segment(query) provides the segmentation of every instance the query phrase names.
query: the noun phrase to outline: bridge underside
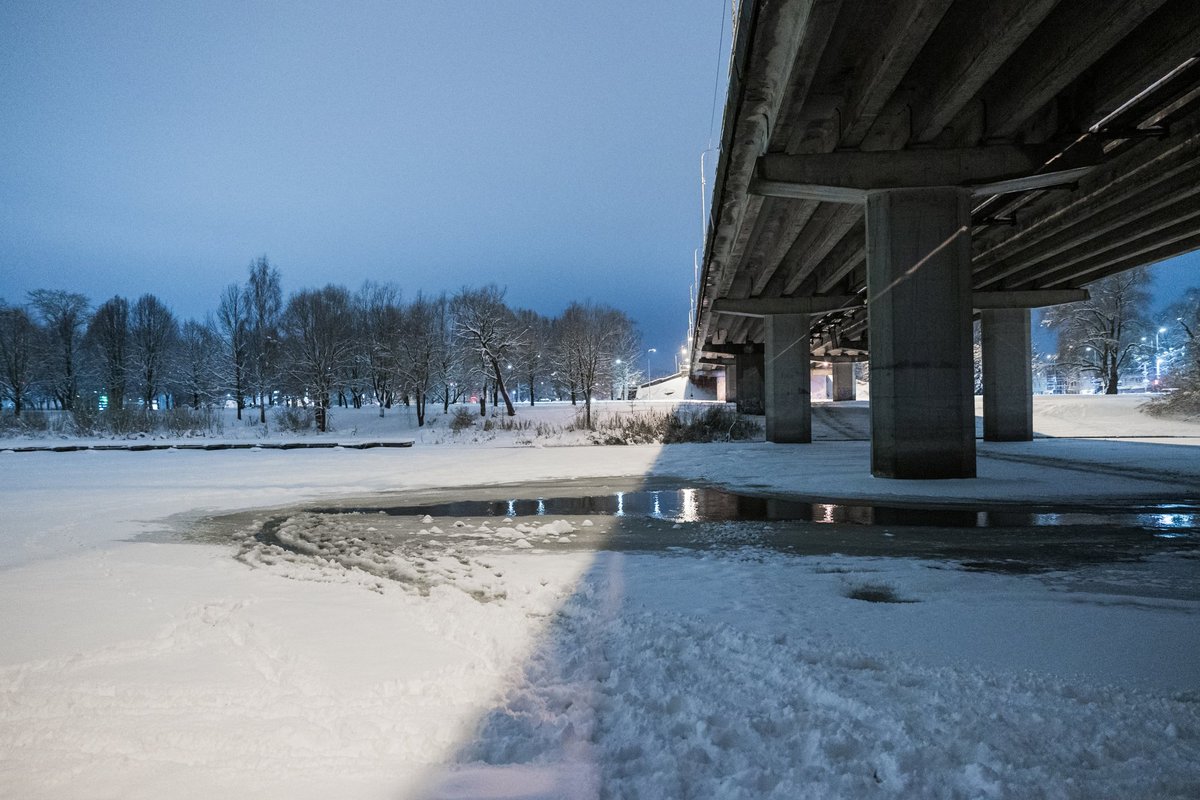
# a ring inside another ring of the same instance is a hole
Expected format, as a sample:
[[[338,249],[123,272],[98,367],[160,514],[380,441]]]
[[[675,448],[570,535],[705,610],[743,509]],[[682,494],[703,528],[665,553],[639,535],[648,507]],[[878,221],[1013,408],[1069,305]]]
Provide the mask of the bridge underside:
[[[836,398],[852,394],[849,360],[870,357],[873,474],[892,477],[972,477],[975,473],[971,321],[983,322],[986,439],[1031,439],[1029,308],[1082,299],[1089,281],[1200,248],[1200,4],[1192,0],[885,0],[744,0],[738,22],[717,176],[692,341],[693,370],[734,364],[739,402],[749,411],[765,410],[771,441],[809,441],[808,360],[835,361]]]

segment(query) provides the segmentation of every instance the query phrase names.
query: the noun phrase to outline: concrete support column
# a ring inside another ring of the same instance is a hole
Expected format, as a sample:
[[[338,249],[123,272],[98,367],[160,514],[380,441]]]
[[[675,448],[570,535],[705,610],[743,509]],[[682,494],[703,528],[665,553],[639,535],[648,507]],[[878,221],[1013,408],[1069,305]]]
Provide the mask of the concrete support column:
[[[735,363],[728,363],[725,367],[725,402],[736,402],[737,398],[737,371]]]
[[[984,439],[990,441],[1031,441],[1033,437],[1032,404],[1032,380],[1030,314],[1028,309],[990,309],[981,311],[981,328],[983,371],[983,415]]]
[[[832,362],[832,401],[851,401],[856,399],[856,387],[854,375],[854,362]]]
[[[740,354],[735,357],[736,375],[736,400],[738,413],[760,415],[764,413],[764,357],[762,352]]]
[[[875,476],[918,479],[975,477],[975,469],[969,192],[958,188],[874,190],[868,194],[866,218],[869,339],[871,344],[870,401],[872,428],[872,472]]]
[[[764,361],[765,373],[765,432],[767,441],[779,443],[811,443],[811,418],[809,318],[806,314],[767,315],[764,319],[765,345]]]

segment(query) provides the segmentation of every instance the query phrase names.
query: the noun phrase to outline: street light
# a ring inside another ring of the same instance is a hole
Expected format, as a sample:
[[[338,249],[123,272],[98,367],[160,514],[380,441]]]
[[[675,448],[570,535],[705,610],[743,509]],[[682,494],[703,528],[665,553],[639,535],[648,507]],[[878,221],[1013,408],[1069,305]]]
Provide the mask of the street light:
[[[657,352],[656,348],[651,347],[646,352],[646,362],[647,368],[646,377],[646,381],[648,384],[652,377],[651,372],[651,365],[650,354],[658,353]]]

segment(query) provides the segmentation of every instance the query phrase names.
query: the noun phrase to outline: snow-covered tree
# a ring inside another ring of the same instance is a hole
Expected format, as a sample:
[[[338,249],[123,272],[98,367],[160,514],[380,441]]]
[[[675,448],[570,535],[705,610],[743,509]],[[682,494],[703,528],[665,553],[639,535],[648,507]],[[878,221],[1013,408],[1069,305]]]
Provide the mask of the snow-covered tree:
[[[537,394],[536,385],[550,370],[551,359],[549,352],[552,339],[551,321],[534,311],[526,309],[520,309],[515,312],[516,323],[523,333],[520,345],[516,347],[511,360],[517,373],[529,388],[529,404],[534,407]]]
[[[178,325],[172,312],[153,294],[144,294],[135,303],[131,310],[129,323],[130,363],[139,385],[142,398],[146,408],[150,408],[155,397],[162,393],[167,379],[168,366],[178,335]]]
[[[1180,299],[1168,308],[1165,315],[1167,319],[1173,321],[1168,328],[1174,328],[1176,335],[1182,338],[1179,357],[1176,361],[1175,383],[1186,389],[1200,392],[1200,288],[1189,288]]]
[[[584,399],[586,426],[592,428],[592,402],[595,391],[604,384],[611,386],[614,366],[624,340],[630,335],[632,323],[624,313],[608,306],[589,303],[572,303],[557,321],[556,334],[557,365],[559,370],[565,370],[574,394],[577,386]]]
[[[1065,366],[1074,366],[1084,373],[1092,373],[1101,380],[1107,394],[1117,394],[1120,375],[1130,368],[1141,345],[1140,339],[1150,300],[1149,290],[1150,276],[1146,268],[1136,268],[1100,280],[1088,285],[1090,300],[1053,307],[1044,312],[1042,323],[1058,334],[1058,362]]]
[[[406,389],[411,392],[417,416],[418,426],[424,426],[428,397],[443,383],[440,371],[444,360],[442,350],[445,341],[441,335],[439,314],[445,300],[429,299],[419,294],[415,300],[405,307],[399,344],[401,353],[400,363]]]
[[[59,290],[38,289],[29,293],[30,304],[40,318],[44,334],[41,362],[46,387],[63,410],[73,411],[79,390],[79,377],[81,341],[86,324],[89,303],[85,295]]]
[[[224,387],[232,394],[235,401],[237,419],[241,421],[245,402],[249,354],[249,319],[242,290],[235,284],[229,284],[222,293],[216,315],[216,329],[222,345],[224,366],[222,370]]]
[[[452,302],[456,333],[467,349],[475,353],[491,375],[498,393],[504,400],[507,416],[515,416],[515,410],[505,384],[501,366],[522,342],[522,334],[512,312],[504,302],[504,291],[494,284],[478,289],[465,288],[456,294]]]
[[[399,358],[399,345],[402,334],[403,316],[399,289],[393,285],[366,282],[355,298],[355,308],[360,339],[358,349],[363,360],[370,385],[379,407],[379,416],[384,417],[386,408],[390,408],[399,390],[400,373]]]
[[[249,276],[243,290],[243,303],[246,319],[245,343],[246,347],[246,383],[254,402],[259,407],[259,423],[266,423],[266,408],[270,403],[278,371],[279,335],[279,324],[282,311],[282,294],[279,270],[271,266],[265,254],[252,262],[249,269]]]
[[[215,400],[222,390],[223,364],[221,340],[211,321],[203,323],[188,319],[182,326],[172,366],[172,381],[178,392],[196,409]]]
[[[440,390],[442,394],[443,413],[448,412],[451,403],[457,403],[465,390],[466,382],[462,374],[463,366],[463,354],[454,331],[453,318],[450,300],[444,292],[431,299],[430,335],[436,340],[435,345],[438,359],[437,372]]]
[[[26,307],[6,305],[0,298],[0,396],[12,402],[15,416],[19,418],[35,383],[36,361],[40,331]]]
[[[611,321],[617,328],[612,347],[613,387],[622,399],[628,399],[631,389],[640,383],[643,375],[640,365],[642,353],[642,342],[640,334],[632,321],[623,312],[617,311],[615,315],[611,317]]]
[[[108,409],[119,410],[123,408],[130,371],[130,317],[128,301],[120,296],[115,296],[97,308],[88,325],[85,341],[95,374],[101,388],[108,397]]]
[[[353,351],[353,309],[350,294],[341,286],[329,285],[321,289],[300,291],[290,297],[282,319],[282,328],[286,368],[297,386],[303,390],[315,405],[315,414],[318,430],[327,431],[327,417],[331,394],[341,377],[341,372]]]

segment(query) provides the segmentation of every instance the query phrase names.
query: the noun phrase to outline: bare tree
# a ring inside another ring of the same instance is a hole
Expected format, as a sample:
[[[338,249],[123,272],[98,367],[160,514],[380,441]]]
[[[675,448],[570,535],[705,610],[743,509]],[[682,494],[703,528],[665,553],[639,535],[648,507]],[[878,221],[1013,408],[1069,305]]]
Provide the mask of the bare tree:
[[[0,299],[0,393],[13,403],[15,416],[20,417],[27,398],[35,383],[35,356],[40,330],[25,307],[9,306]]]
[[[118,295],[99,306],[89,323],[85,339],[103,390],[107,396],[108,408],[118,410],[123,409],[130,367],[130,318],[128,301]]]
[[[401,354],[400,364],[404,375],[405,384],[412,392],[419,427],[424,425],[428,397],[437,387],[441,378],[440,371],[444,362],[443,352],[444,340],[441,334],[439,316],[445,308],[445,297],[431,300],[419,294],[404,310],[402,334],[399,338]]]
[[[211,321],[204,323],[188,320],[181,329],[172,369],[173,383],[178,387],[181,394],[190,399],[193,408],[197,409],[215,399],[221,388],[221,341]]]
[[[361,408],[372,383],[372,377],[367,333],[365,329],[365,318],[356,299],[352,297],[351,302],[349,323],[350,327],[349,339],[350,347],[339,370],[339,381],[337,389],[338,406]]]
[[[1042,323],[1058,334],[1059,364],[1077,366],[1082,372],[1091,372],[1102,380],[1106,394],[1117,394],[1120,374],[1129,367],[1140,343],[1139,336],[1143,328],[1150,297],[1148,290],[1150,276],[1146,268],[1136,268],[1100,280],[1086,286],[1091,296],[1089,300],[1051,308],[1044,313]]]
[[[558,329],[560,360],[563,369],[568,371],[571,384],[578,387],[584,398],[586,426],[592,428],[592,401],[595,390],[604,382],[611,384],[612,372],[623,338],[630,335],[632,324],[623,313],[613,308],[590,303],[572,303],[559,320]]]
[[[493,284],[479,289],[461,289],[452,302],[456,333],[469,349],[475,351],[491,373],[498,393],[503,398],[508,416],[515,416],[515,410],[505,385],[500,365],[521,341],[522,336],[511,311],[504,302],[504,291]]]
[[[73,410],[78,392],[80,348],[81,340],[87,319],[88,301],[84,295],[60,290],[39,289],[29,293],[30,303],[40,316],[45,334],[45,346],[43,362],[46,373],[46,384],[61,408],[67,411]]]
[[[327,413],[330,406],[330,397],[340,378],[339,371],[352,353],[352,305],[349,293],[343,287],[330,285],[318,290],[304,290],[293,295],[289,300],[282,319],[283,342],[287,356],[286,363],[296,383],[304,389],[315,404],[317,426],[320,431],[327,431]]]
[[[151,408],[155,397],[162,393],[166,380],[170,358],[178,336],[178,325],[172,312],[153,294],[144,294],[135,303],[131,310],[130,321],[130,348],[132,363],[141,387],[141,396],[147,409]]]
[[[226,384],[235,398],[237,419],[241,421],[245,402],[249,354],[249,319],[242,292],[236,284],[231,284],[222,292],[217,311],[217,330],[222,342],[227,367]]]
[[[438,361],[436,370],[442,393],[443,413],[447,413],[451,403],[457,403],[462,396],[466,385],[463,374],[463,354],[454,331],[453,318],[450,300],[444,292],[430,300],[432,315],[430,322],[430,335],[434,339]]]
[[[399,290],[393,285],[367,282],[361,289],[356,299],[356,314],[360,320],[359,326],[361,339],[360,346],[371,386],[379,406],[379,417],[385,416],[385,409],[390,408],[398,391],[399,369],[398,345],[402,332],[403,318]]]
[[[1166,318],[1175,320],[1175,324],[1184,336],[1183,352],[1179,364],[1179,382],[1187,388],[1195,390],[1200,389],[1200,288],[1191,288],[1186,290],[1182,298],[1167,309]]]
[[[279,343],[279,323],[282,310],[282,295],[279,270],[271,266],[265,254],[251,263],[249,277],[244,289],[243,303],[246,316],[247,383],[251,396],[258,407],[260,423],[266,423],[266,407],[271,402],[273,383],[276,378]]]
[[[551,380],[556,392],[566,392],[572,405],[577,405],[579,394],[579,374],[581,370],[576,362],[577,348],[571,346],[578,323],[579,307],[575,304],[558,317],[551,320],[550,327],[551,345],[549,349],[551,361]]]
[[[515,312],[516,325],[522,333],[520,344],[515,349],[512,360],[520,375],[526,382],[529,388],[529,404],[534,407],[536,395],[536,384],[550,368],[551,359],[548,352],[551,339],[551,326],[549,320],[532,310],[521,309]]]
[[[642,342],[641,337],[634,323],[622,312],[611,309],[614,313],[609,315],[610,322],[616,329],[612,341],[612,360],[615,384],[619,387],[620,399],[628,399],[631,387],[636,387],[640,382],[643,374],[639,365],[642,352]]]

